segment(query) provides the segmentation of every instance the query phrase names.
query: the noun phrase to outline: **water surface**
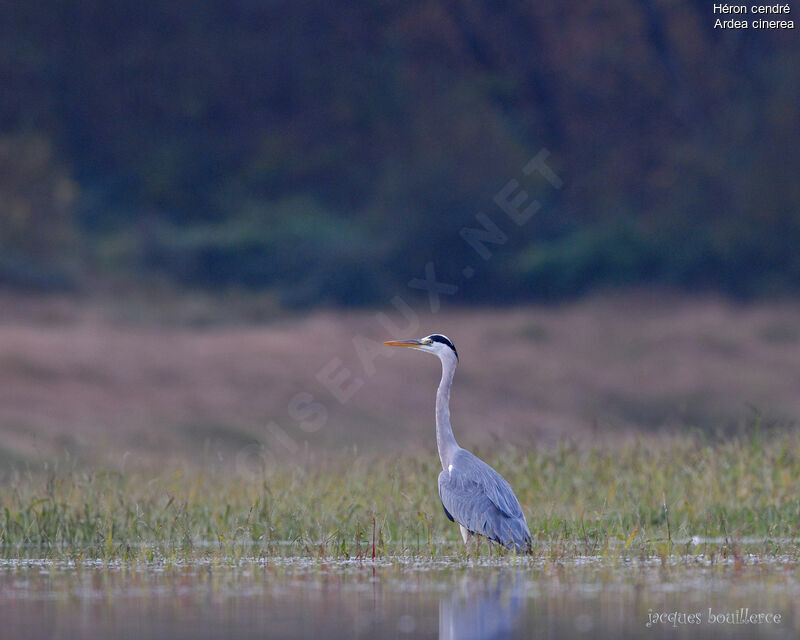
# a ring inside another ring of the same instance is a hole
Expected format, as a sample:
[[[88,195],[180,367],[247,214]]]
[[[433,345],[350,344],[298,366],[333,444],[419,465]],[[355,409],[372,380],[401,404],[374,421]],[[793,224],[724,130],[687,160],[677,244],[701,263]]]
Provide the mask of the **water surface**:
[[[404,557],[369,560],[332,561],[301,558],[258,558],[229,563],[206,561],[137,564],[35,560],[0,560],[0,616],[3,637],[14,638],[458,638],[553,638],[642,637],[788,638],[798,636],[800,589],[796,568],[790,560],[749,558],[728,562],[707,562],[701,557],[677,559],[665,565],[657,559],[610,563],[599,557],[579,557],[567,564],[514,558],[421,560]],[[781,620],[742,625],[743,608],[747,616],[778,613]],[[709,622],[709,610],[722,619]]]

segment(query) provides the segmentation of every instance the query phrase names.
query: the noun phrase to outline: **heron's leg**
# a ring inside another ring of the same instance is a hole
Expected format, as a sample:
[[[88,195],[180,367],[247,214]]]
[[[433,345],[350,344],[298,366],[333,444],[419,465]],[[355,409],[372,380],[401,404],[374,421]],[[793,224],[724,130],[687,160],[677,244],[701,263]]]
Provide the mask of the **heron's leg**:
[[[465,544],[467,544],[470,533],[463,525],[459,525],[463,540]]]

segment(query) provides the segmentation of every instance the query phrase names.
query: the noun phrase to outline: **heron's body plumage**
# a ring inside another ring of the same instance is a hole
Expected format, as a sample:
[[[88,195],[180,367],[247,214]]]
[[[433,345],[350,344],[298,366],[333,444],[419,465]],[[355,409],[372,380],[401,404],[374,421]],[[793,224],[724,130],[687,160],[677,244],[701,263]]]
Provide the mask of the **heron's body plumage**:
[[[440,473],[438,483],[441,501],[447,516],[467,529],[470,533],[482,535],[509,549],[521,553],[530,552],[531,541],[529,529],[522,509],[508,482],[494,469],[467,450],[460,449],[455,455],[447,468]]]

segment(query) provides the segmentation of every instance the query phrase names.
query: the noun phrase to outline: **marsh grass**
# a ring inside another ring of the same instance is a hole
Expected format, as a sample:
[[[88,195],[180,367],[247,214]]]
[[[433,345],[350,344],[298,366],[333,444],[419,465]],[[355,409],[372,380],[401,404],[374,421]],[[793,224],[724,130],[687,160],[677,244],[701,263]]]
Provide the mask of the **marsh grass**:
[[[443,515],[436,489],[438,459],[432,453],[397,458],[339,454],[308,459],[301,465],[273,460],[256,474],[230,474],[218,469],[164,471],[158,474],[117,470],[88,471],[65,459],[41,471],[11,472],[0,489],[0,555],[9,558],[36,557],[143,561],[209,558],[224,560],[272,555],[329,558],[372,558],[402,555],[414,556],[495,555],[500,551],[486,544],[462,548],[458,531]],[[753,435],[715,440],[699,436],[641,437],[613,445],[562,445],[525,452],[508,450],[485,456],[512,484],[523,506],[535,541],[534,555],[555,563],[584,556],[612,558],[616,562],[631,558],[724,557],[744,562],[753,555],[798,558],[800,439],[791,432],[763,435],[755,431]]]

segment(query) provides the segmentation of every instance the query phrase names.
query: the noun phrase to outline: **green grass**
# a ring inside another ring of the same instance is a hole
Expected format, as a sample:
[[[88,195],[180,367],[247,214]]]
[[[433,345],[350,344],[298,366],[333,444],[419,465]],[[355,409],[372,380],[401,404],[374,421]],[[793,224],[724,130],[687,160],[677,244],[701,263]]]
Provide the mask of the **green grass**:
[[[307,459],[302,466],[274,461],[259,474],[226,474],[221,470],[152,473],[85,470],[65,460],[43,472],[13,472],[0,487],[0,555],[9,557],[99,558],[141,561],[214,556],[226,559],[276,554],[324,557],[371,557],[374,537],[376,555],[428,556],[498,553],[487,545],[463,550],[457,528],[444,517],[437,494],[438,459],[433,451],[413,457],[330,456]],[[535,555],[556,561],[587,555],[611,555],[615,558],[722,554],[737,557],[750,553],[797,558],[800,545],[794,543],[800,524],[800,438],[793,432],[712,440],[698,436],[642,437],[617,445],[581,446],[567,445],[524,452],[508,450],[485,456],[516,489],[535,539]],[[693,536],[722,539],[715,544],[690,541]]]

